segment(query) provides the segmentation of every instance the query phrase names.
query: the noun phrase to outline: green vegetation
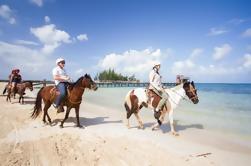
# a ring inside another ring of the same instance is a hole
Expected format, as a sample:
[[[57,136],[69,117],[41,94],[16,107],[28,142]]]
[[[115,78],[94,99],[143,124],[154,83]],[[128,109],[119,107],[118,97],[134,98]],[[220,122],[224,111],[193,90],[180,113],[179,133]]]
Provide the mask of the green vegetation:
[[[119,73],[119,74],[114,71],[114,69],[108,69],[110,70],[105,70],[102,72],[97,74],[94,79],[96,80],[103,81],[137,81],[135,77],[135,75],[129,76],[123,76],[123,75]]]

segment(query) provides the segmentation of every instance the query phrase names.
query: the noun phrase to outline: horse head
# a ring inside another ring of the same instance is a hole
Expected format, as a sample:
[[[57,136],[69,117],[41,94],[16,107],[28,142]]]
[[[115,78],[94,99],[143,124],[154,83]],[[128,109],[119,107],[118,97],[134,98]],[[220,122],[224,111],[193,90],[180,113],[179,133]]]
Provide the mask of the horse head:
[[[31,92],[32,90],[33,92],[33,82],[32,81],[28,81],[26,82],[25,83],[25,87],[29,88]]]
[[[91,75],[85,74],[82,80],[82,84],[83,86],[93,90],[96,91],[98,88],[96,84],[92,79],[90,76]]]
[[[197,94],[197,90],[195,86],[193,80],[192,82],[188,81],[183,84],[183,89],[184,89],[186,94],[191,101],[195,104],[197,104],[199,101]]]

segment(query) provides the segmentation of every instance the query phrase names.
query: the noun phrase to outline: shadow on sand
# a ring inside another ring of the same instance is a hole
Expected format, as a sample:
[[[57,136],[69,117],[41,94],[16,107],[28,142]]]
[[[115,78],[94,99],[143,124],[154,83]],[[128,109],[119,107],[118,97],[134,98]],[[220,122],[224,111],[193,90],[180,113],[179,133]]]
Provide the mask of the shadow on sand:
[[[175,129],[177,132],[191,128],[201,129],[205,129],[204,128],[202,124],[178,124],[178,120],[174,120],[174,125]],[[167,123],[163,123],[160,127],[160,129],[163,133],[167,133],[171,131],[170,124],[168,121]],[[156,123],[152,123],[152,122],[150,123],[145,123],[144,126],[146,128],[150,128]]]
[[[122,123],[122,120],[115,120],[113,121],[109,120],[105,120],[110,117],[99,117],[91,118],[79,117],[80,123],[82,125],[85,127],[90,126],[103,124],[114,123]],[[64,125],[70,122],[72,122],[76,124],[76,118],[74,117],[70,117],[65,121]],[[52,122],[52,126],[54,126],[61,122],[64,119],[54,119]],[[64,126],[64,128],[69,127],[74,127],[72,126]]]

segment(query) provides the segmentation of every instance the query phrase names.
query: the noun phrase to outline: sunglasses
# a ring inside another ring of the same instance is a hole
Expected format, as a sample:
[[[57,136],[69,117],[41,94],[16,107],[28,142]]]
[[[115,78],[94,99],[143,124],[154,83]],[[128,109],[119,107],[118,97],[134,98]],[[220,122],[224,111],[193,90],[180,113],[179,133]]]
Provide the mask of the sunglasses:
[[[65,64],[65,61],[63,61],[59,63],[64,64]]]

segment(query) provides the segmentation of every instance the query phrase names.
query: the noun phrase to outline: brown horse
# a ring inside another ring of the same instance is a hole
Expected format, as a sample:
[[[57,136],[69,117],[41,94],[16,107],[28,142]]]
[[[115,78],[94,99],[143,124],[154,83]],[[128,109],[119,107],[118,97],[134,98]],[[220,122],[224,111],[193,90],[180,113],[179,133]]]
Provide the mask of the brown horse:
[[[175,130],[174,128],[173,121],[173,113],[174,109],[178,106],[179,102],[187,96],[194,104],[197,104],[199,101],[197,94],[197,91],[193,82],[194,81],[190,82],[186,82],[179,85],[169,89],[165,89],[166,93],[168,93],[169,98],[164,106],[161,111],[155,113],[154,115],[157,120],[158,123],[154,124],[152,128],[153,130],[160,126],[163,123],[166,112],[167,113],[169,114],[169,118],[171,129],[172,134],[174,135],[178,135]],[[148,107],[153,109],[156,108],[161,98],[156,94],[152,91],[150,91],[146,89],[141,88],[137,88],[128,92],[125,98],[125,102],[124,105],[126,109],[127,113],[127,118],[128,122],[127,124],[128,128],[130,128],[129,121],[130,116],[133,114],[135,115],[141,128],[143,128],[143,124],[138,114],[140,110],[143,106]]]
[[[80,77],[74,84],[70,85],[67,89],[68,92],[65,101],[63,101],[63,105],[68,107],[67,108],[65,116],[65,117],[61,122],[60,128],[61,127],[63,128],[64,121],[65,122],[69,115],[71,108],[75,108],[76,117],[77,123],[77,127],[83,127],[80,125],[79,118],[79,111],[80,105],[82,101],[82,95],[84,94],[85,88],[91,89],[93,90],[97,90],[97,88],[96,84],[89,75],[85,74],[85,76]],[[47,86],[41,88],[38,93],[37,96],[35,104],[33,113],[32,113],[31,117],[35,119],[40,113],[42,110],[42,98],[44,103],[44,107],[43,112],[44,110],[43,118],[43,122],[46,123],[46,115],[50,125],[51,123],[51,118],[49,117],[48,110],[54,101],[56,97],[56,95],[55,86]]]
[[[20,94],[19,95],[19,103],[21,104],[24,104],[24,96],[23,96],[26,89],[27,88],[29,88],[31,92],[32,90],[33,92],[33,85],[32,81],[24,81],[23,83],[19,83],[17,84],[15,92],[12,92],[12,89],[10,85],[7,85],[7,96],[6,100],[8,103],[8,99],[11,103],[11,93],[13,93],[14,94],[14,98],[16,93]],[[22,99],[22,103],[21,103],[21,99]]]

